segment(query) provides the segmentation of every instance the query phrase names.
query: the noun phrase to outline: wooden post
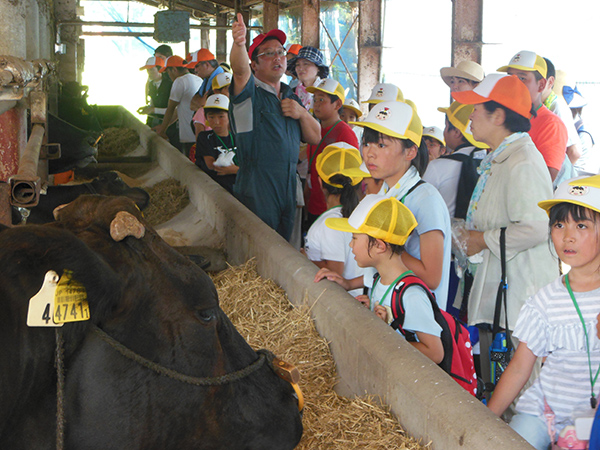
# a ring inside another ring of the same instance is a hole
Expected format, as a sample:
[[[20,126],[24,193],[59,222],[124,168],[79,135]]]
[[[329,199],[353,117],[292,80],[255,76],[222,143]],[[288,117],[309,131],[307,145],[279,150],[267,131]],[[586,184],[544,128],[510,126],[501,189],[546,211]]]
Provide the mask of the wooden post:
[[[227,31],[218,29],[216,33],[216,58],[219,62],[223,62],[227,61],[227,52],[228,48],[227,39]],[[227,13],[219,13],[216,17],[216,22],[217,26],[227,26]]]
[[[483,0],[453,0],[452,17],[452,66],[457,66],[461,61],[468,60],[481,64],[482,42],[482,24]]]
[[[319,49],[320,41],[320,24],[319,20],[320,10],[320,0],[302,0],[302,17],[301,44],[304,46],[311,46]]]
[[[267,32],[273,29],[278,29],[279,11],[279,0],[263,0],[263,32]]]
[[[380,82],[381,66],[382,40],[381,26],[382,20],[382,0],[366,0],[359,2],[358,63],[358,100],[362,101],[368,98],[373,87]]]

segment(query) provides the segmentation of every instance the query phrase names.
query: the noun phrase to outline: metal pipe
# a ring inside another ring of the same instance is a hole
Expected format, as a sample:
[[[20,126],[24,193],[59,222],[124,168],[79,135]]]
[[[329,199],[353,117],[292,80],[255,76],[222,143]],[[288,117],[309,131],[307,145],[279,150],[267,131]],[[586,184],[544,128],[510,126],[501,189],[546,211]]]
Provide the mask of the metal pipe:
[[[62,21],[58,23],[59,28],[62,26],[94,26],[139,28],[154,28],[156,24],[150,23],[128,22],[114,22],[92,21],[68,20],[66,21]],[[205,25],[207,24],[197,25],[191,24],[189,29],[205,29],[224,30],[226,31],[231,29],[231,26],[213,25]],[[263,30],[263,26],[247,26],[247,29]]]
[[[20,158],[18,171],[16,175],[10,178],[11,188],[11,202],[14,206],[31,207],[37,205],[39,199],[40,187],[40,178],[37,174],[40,152],[43,141],[45,130],[43,126],[36,124],[33,127],[26,146]]]

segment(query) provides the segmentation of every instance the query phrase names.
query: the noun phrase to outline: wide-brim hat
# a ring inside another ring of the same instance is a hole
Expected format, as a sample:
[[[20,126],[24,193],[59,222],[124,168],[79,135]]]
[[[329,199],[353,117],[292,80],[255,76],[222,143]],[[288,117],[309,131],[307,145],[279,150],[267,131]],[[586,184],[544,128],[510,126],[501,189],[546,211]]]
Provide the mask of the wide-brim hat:
[[[160,73],[164,72],[169,67],[186,67],[186,61],[182,58],[180,56],[175,55],[168,57],[167,60],[166,59],[165,64],[159,71]]]
[[[402,91],[396,86],[390,83],[379,83],[373,88],[370,96],[367,100],[362,102],[363,103],[377,104],[386,101],[397,101],[404,102],[404,97]]]
[[[325,224],[330,228],[346,232],[365,234],[388,243],[398,245],[404,245],[413,229],[417,226],[417,222],[411,211],[395,197],[385,197],[381,195],[372,194],[365,196],[348,218],[327,218]]]
[[[450,123],[460,131],[470,144],[478,148],[489,148],[489,145],[475,140],[470,129],[470,122],[471,124],[470,116],[473,112],[474,106],[470,104],[468,105],[463,104],[455,100],[449,107],[437,107],[438,110],[446,115]]]
[[[455,67],[445,67],[440,70],[441,77],[448,86],[450,86],[451,77],[459,77],[478,82],[481,82],[485,76],[485,74],[482,66],[475,62],[466,60],[468,61],[462,61]]]
[[[321,80],[317,86],[312,86],[306,87],[306,91],[313,94],[318,91],[323,92],[327,94],[337,96],[343,103],[345,100],[345,93],[344,89],[339,82],[331,78],[326,78]]]
[[[427,126],[429,127],[424,127],[423,130],[422,136],[424,137],[426,136],[435,139],[441,143],[444,147],[446,144],[444,138],[443,131],[439,127],[433,126]]]
[[[525,71],[536,71],[540,73],[543,78],[547,78],[547,64],[543,57],[539,56],[535,53],[530,51],[521,51],[513,56],[508,64],[497,69],[498,72],[507,72],[509,68]]]
[[[452,97],[461,103],[466,104],[477,104],[494,101],[528,119],[530,118],[532,105],[531,98],[528,90],[524,83],[519,80],[519,78],[513,75],[499,74],[489,74],[473,91],[452,92]]]
[[[252,59],[252,55],[255,49],[262,44],[263,41],[269,37],[274,37],[283,45],[285,44],[287,37],[285,33],[281,30],[277,29],[273,29],[266,33],[262,33],[255,37],[252,43],[249,48],[248,53],[250,59]]]
[[[159,69],[163,67],[164,67],[165,63],[164,59],[160,57],[152,57],[148,58],[144,66],[140,67],[139,71],[149,69],[155,67],[159,67]]]
[[[345,102],[344,100],[343,108],[347,108],[351,110],[355,113],[357,118],[360,118],[363,114],[360,108],[360,106],[354,99],[350,98],[346,98]]]
[[[330,181],[333,176],[340,174],[345,176],[351,179],[351,184],[354,186],[360,183],[364,177],[361,173],[359,176],[357,171],[350,171],[350,169],[359,169],[362,163],[362,158],[359,150],[351,145],[344,142],[337,142],[327,146],[317,157],[316,162],[316,169],[320,178],[326,183],[335,187],[342,188],[343,186]]]
[[[231,84],[232,76],[232,74],[228,72],[224,72],[217,74],[213,79],[211,83],[211,85],[213,90],[217,89],[221,89]]]
[[[578,205],[583,207],[588,208],[600,213],[600,175],[584,176],[565,181],[559,185],[554,194],[553,199],[538,202],[538,206],[543,209],[549,214],[551,208],[560,203],[569,203]]]
[[[220,94],[213,94],[207,98],[206,102],[203,108],[206,109],[218,109],[228,111],[229,109],[229,99],[226,95]]]
[[[289,71],[295,76],[297,77],[297,73],[295,67],[296,64],[299,59],[304,59],[311,62],[321,69],[322,78],[327,78],[329,74],[329,66],[325,62],[323,53],[319,49],[309,46],[305,46],[300,49],[296,57],[290,60],[291,68],[288,67]]]
[[[349,124],[373,129],[385,135],[402,139],[408,139],[420,147],[423,129],[421,121],[415,110],[411,106],[403,102],[390,101],[392,102],[382,102],[375,105],[364,120],[359,122],[350,122]]]

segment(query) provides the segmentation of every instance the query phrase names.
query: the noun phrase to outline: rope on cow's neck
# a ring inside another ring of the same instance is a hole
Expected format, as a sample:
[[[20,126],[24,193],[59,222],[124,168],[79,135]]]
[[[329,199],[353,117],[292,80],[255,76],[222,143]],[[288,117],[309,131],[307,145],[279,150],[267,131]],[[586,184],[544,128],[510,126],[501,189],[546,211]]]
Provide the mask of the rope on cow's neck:
[[[61,328],[55,328],[55,339],[56,343],[55,354],[55,364],[57,371],[57,402],[56,425],[56,450],[63,450],[64,446],[65,415],[64,412],[64,389],[65,385],[64,368],[64,344]]]
[[[214,377],[197,377],[189,376],[163,366],[145,358],[126,347],[93,324],[93,330],[100,338],[125,357],[161,375],[189,384],[199,386],[216,386],[228,384],[244,378],[255,372],[263,366],[266,360],[271,366],[274,356],[272,353],[265,349],[261,349],[257,351],[259,358],[243,369],[220,376]]]

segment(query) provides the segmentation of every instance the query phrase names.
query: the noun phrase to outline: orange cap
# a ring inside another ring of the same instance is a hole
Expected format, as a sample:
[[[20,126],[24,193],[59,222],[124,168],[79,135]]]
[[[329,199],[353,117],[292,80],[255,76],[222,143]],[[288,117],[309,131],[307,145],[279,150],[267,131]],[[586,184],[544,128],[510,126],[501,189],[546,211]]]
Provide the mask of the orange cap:
[[[188,55],[187,59],[188,63],[186,67],[190,69],[194,69],[197,64],[201,62],[211,61],[216,59],[215,56],[207,49],[203,48],[199,50]]]
[[[165,61],[165,66],[160,69],[159,70],[160,73],[164,72],[169,67],[186,67],[186,61],[182,58],[179,56],[174,55],[167,58],[166,63]]]
[[[298,44],[290,44],[288,50],[287,48],[287,53],[290,54],[297,56],[299,51],[302,47],[302,45]]]
[[[529,119],[531,115],[532,101],[528,90],[524,83],[519,80],[516,76],[496,73],[486,76],[480,84],[472,91],[452,92],[452,97],[456,100],[463,104],[477,104],[494,101],[500,104],[522,116]]]

